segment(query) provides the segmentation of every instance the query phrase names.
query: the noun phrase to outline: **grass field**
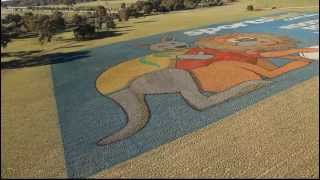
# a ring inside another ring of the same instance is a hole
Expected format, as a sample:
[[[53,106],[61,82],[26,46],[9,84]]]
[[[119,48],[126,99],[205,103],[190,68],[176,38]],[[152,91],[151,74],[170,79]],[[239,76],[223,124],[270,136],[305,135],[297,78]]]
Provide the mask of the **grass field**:
[[[160,33],[184,29],[188,29],[217,23],[236,21],[243,19],[261,16],[276,13],[289,11],[286,9],[279,9],[249,12],[245,10],[247,5],[250,4],[259,5],[264,8],[270,5],[280,7],[286,5],[291,7],[294,6],[303,6],[307,8],[291,10],[294,11],[319,11],[318,7],[310,7],[313,6],[318,6],[318,0],[284,0],[280,1],[272,0],[240,0],[240,1],[230,5],[225,6],[199,9],[174,12],[167,14],[153,16],[149,16],[136,19],[131,19],[127,22],[123,22],[117,23],[117,29],[114,29],[123,35],[87,41],[78,42],[73,40],[73,32],[67,32],[55,35],[52,42],[42,45],[38,42],[36,37],[32,38],[18,39],[9,44],[7,48],[1,51],[12,54],[7,57],[2,57],[0,61],[8,61],[19,57],[16,54],[33,51],[34,52],[40,51],[40,53],[35,53],[31,55],[39,55],[57,52],[68,52],[100,46],[112,43]],[[109,1],[109,3],[119,3],[123,1]]]

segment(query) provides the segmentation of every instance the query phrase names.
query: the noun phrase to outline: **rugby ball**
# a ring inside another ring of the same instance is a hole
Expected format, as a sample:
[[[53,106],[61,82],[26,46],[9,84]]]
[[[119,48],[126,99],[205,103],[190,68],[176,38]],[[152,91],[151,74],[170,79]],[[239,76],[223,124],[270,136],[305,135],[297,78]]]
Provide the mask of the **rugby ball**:
[[[312,46],[308,48],[313,48],[318,49],[318,51],[314,52],[299,53],[299,55],[303,57],[308,59],[313,60],[319,61],[319,49],[319,45],[315,46]]]

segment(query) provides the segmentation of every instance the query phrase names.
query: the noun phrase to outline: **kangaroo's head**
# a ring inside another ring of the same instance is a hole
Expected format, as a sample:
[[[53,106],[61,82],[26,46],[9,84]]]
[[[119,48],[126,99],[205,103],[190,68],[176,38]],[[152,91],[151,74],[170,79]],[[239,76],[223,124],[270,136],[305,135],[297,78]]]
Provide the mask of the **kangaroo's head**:
[[[176,41],[174,37],[169,35],[167,35],[162,37],[159,43],[153,44],[150,47],[151,50],[156,51],[176,51],[181,49],[188,48],[188,44],[184,42],[182,42]]]

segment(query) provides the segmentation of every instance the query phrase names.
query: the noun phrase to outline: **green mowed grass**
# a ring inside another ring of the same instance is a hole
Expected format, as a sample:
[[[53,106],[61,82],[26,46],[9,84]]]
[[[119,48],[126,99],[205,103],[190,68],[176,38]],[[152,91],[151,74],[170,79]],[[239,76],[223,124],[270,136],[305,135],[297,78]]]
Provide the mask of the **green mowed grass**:
[[[73,32],[66,32],[55,35],[52,42],[41,45],[38,41],[36,37],[32,38],[16,39],[11,42],[6,49],[2,49],[2,51],[11,54],[11,56],[1,57],[1,61],[7,61],[18,58],[21,52],[42,51],[39,53],[34,53],[30,55],[38,55],[61,52],[68,52],[91,48],[118,42],[166,32],[192,28],[209,25],[216,23],[221,23],[235,21],[239,21],[243,19],[261,16],[282,12],[286,12],[289,10],[283,9],[267,10],[250,12],[246,11],[246,5],[261,2],[260,4],[266,3],[273,0],[240,0],[240,1],[229,5],[218,7],[205,8],[190,10],[171,12],[171,13],[152,16],[143,17],[136,19],[131,19],[127,22],[117,22],[117,28],[114,30],[122,34],[122,35],[87,41],[73,41]],[[278,1],[274,0],[275,5],[279,7],[284,3],[291,7],[301,5],[308,7],[318,5],[318,1],[312,0],[288,0]],[[296,9],[293,11],[319,11],[319,9],[315,7],[311,8]]]

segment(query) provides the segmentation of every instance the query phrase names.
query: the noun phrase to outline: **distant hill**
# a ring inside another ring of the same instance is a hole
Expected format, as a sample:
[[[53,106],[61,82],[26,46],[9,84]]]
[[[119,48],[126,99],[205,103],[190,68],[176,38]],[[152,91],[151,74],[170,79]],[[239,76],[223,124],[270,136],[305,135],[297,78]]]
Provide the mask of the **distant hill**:
[[[1,5],[2,7],[9,6],[19,7],[22,6],[38,6],[51,5],[64,4],[68,1],[73,1],[77,3],[89,2],[96,1],[98,0],[9,0],[7,1],[1,1]]]

